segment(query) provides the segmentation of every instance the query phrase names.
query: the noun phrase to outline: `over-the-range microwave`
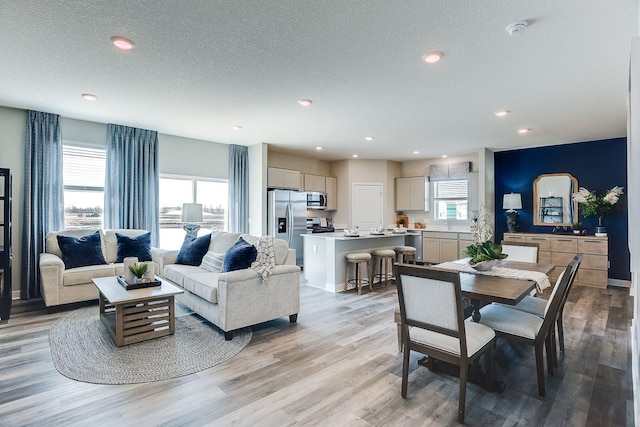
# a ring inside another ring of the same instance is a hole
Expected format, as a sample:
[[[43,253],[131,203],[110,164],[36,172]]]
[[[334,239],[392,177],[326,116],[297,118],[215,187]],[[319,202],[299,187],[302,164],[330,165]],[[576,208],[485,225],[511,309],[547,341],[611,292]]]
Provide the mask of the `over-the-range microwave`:
[[[327,205],[327,197],[325,193],[319,192],[307,192],[307,209],[326,209]]]

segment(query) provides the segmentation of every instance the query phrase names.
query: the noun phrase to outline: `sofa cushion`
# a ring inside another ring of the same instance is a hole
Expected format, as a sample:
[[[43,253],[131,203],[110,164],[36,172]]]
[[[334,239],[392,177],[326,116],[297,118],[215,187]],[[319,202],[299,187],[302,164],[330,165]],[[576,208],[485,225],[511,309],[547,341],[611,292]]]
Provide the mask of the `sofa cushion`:
[[[224,254],[208,251],[203,258],[199,267],[209,272],[216,273],[222,272],[223,268]]]
[[[188,274],[194,273],[203,272],[203,270],[196,266],[185,265],[175,264],[165,265],[164,269],[163,276],[167,279],[183,287],[184,279]]]
[[[45,252],[50,253],[62,258],[62,253],[59,246],[57,237],[58,235],[67,236],[78,237],[78,238],[92,234],[96,232],[96,231],[100,233],[101,237],[101,242],[103,254],[105,254],[105,243],[104,238],[103,231],[99,229],[68,229],[70,230],[65,230],[47,233],[45,240]],[[107,259],[106,255],[104,259]]]
[[[178,264],[198,266],[200,265],[204,256],[208,250],[211,238],[211,234],[206,234],[206,235],[195,238],[191,236],[187,235],[184,240],[181,248],[178,254],[176,263]]]
[[[273,239],[273,244],[275,259],[275,264],[280,265],[284,264],[289,251],[289,247],[286,241],[281,239]],[[246,234],[242,234],[241,236],[244,240],[253,245],[257,247],[260,238],[252,235]]]
[[[116,262],[118,247],[118,243],[116,233],[122,235],[130,237],[136,237],[149,232],[148,230],[140,229],[108,229],[104,231],[104,252],[105,258],[108,263],[112,263]]]
[[[93,233],[79,238],[77,237],[58,235],[57,238],[62,255],[62,259],[65,265],[65,269],[94,265],[107,264],[102,251],[100,231],[97,231]]]
[[[199,270],[202,272],[191,273],[184,277],[183,283],[182,287],[186,290],[212,303],[217,304],[218,300],[217,290],[218,284],[218,277],[220,273],[215,273],[207,272],[201,269]]]
[[[91,280],[92,278],[116,276],[114,264],[105,264],[103,265],[86,266],[65,270],[63,277],[63,286],[70,286],[81,285],[93,282]]]
[[[115,233],[117,241],[117,250],[116,263],[122,263],[126,257],[137,257],[139,262],[148,261],[152,261],[151,252],[151,233],[149,232],[134,237],[130,237],[119,233]]]
[[[225,254],[229,248],[234,245],[234,244],[241,235],[241,233],[231,232],[215,231],[211,233],[211,242],[208,250],[213,252]]]
[[[249,268],[256,259],[257,257],[257,251],[256,247],[247,242],[241,237],[239,237],[235,244],[227,251],[224,257],[223,271],[226,272]]]

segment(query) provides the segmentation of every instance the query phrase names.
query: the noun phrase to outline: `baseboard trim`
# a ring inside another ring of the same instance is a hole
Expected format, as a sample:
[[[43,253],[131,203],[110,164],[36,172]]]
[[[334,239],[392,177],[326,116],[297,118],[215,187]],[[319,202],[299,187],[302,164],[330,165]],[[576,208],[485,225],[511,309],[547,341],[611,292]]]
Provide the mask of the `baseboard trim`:
[[[608,281],[608,286],[620,287],[627,288],[631,288],[631,281],[627,280],[615,279],[609,278]]]

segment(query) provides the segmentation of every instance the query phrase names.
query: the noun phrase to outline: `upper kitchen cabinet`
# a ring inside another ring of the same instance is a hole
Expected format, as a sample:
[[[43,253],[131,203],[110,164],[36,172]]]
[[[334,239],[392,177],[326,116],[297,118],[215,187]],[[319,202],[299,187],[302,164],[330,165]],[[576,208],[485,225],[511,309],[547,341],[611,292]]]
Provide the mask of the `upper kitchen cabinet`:
[[[307,174],[304,174],[304,191],[309,191],[326,193],[326,184],[325,177],[323,176]]]
[[[293,170],[270,167],[268,167],[267,174],[267,186],[270,188],[286,189],[295,190],[300,190],[301,175],[299,171]]]
[[[326,177],[325,185],[326,189],[327,205],[326,210],[330,210],[333,211],[337,210],[337,178],[333,177]]]
[[[411,210],[418,211],[429,211],[429,189],[427,177],[421,176],[416,177],[401,177],[395,179],[395,194],[396,198],[395,209],[397,211],[407,211]]]

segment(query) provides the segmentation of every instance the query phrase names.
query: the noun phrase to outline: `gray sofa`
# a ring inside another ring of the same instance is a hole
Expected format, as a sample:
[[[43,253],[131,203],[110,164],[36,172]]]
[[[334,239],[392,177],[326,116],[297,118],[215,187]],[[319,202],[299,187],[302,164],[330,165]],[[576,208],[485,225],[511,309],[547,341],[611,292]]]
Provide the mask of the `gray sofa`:
[[[47,307],[77,302],[98,299],[99,293],[91,278],[115,276],[124,274],[123,263],[116,263],[118,247],[116,233],[131,237],[135,237],[148,232],[147,230],[137,229],[112,229],[108,230],[88,229],[76,229],[48,233],[45,242],[45,253],[40,254],[39,263],[42,296]],[[79,238],[91,234],[100,230],[102,252],[108,264],[86,266],[66,269],[62,259],[62,255],[57,239],[58,235],[70,236]],[[156,263],[154,267],[155,274],[159,274],[159,267]],[[152,253],[158,249],[152,248]]]
[[[300,269],[296,264],[295,250],[289,248],[285,241],[274,238],[275,266],[273,272],[264,283],[259,274],[251,268],[241,270],[217,273],[210,272],[198,266],[176,264],[178,251],[157,250],[153,252],[153,259],[160,267],[163,278],[182,288],[186,292],[176,296],[179,301],[224,331],[226,340],[232,339],[234,330],[264,322],[288,315],[291,323],[296,322],[299,309],[299,295]],[[248,243],[256,244],[259,238],[245,234],[222,232],[212,232],[208,251],[225,254],[241,235]]]

